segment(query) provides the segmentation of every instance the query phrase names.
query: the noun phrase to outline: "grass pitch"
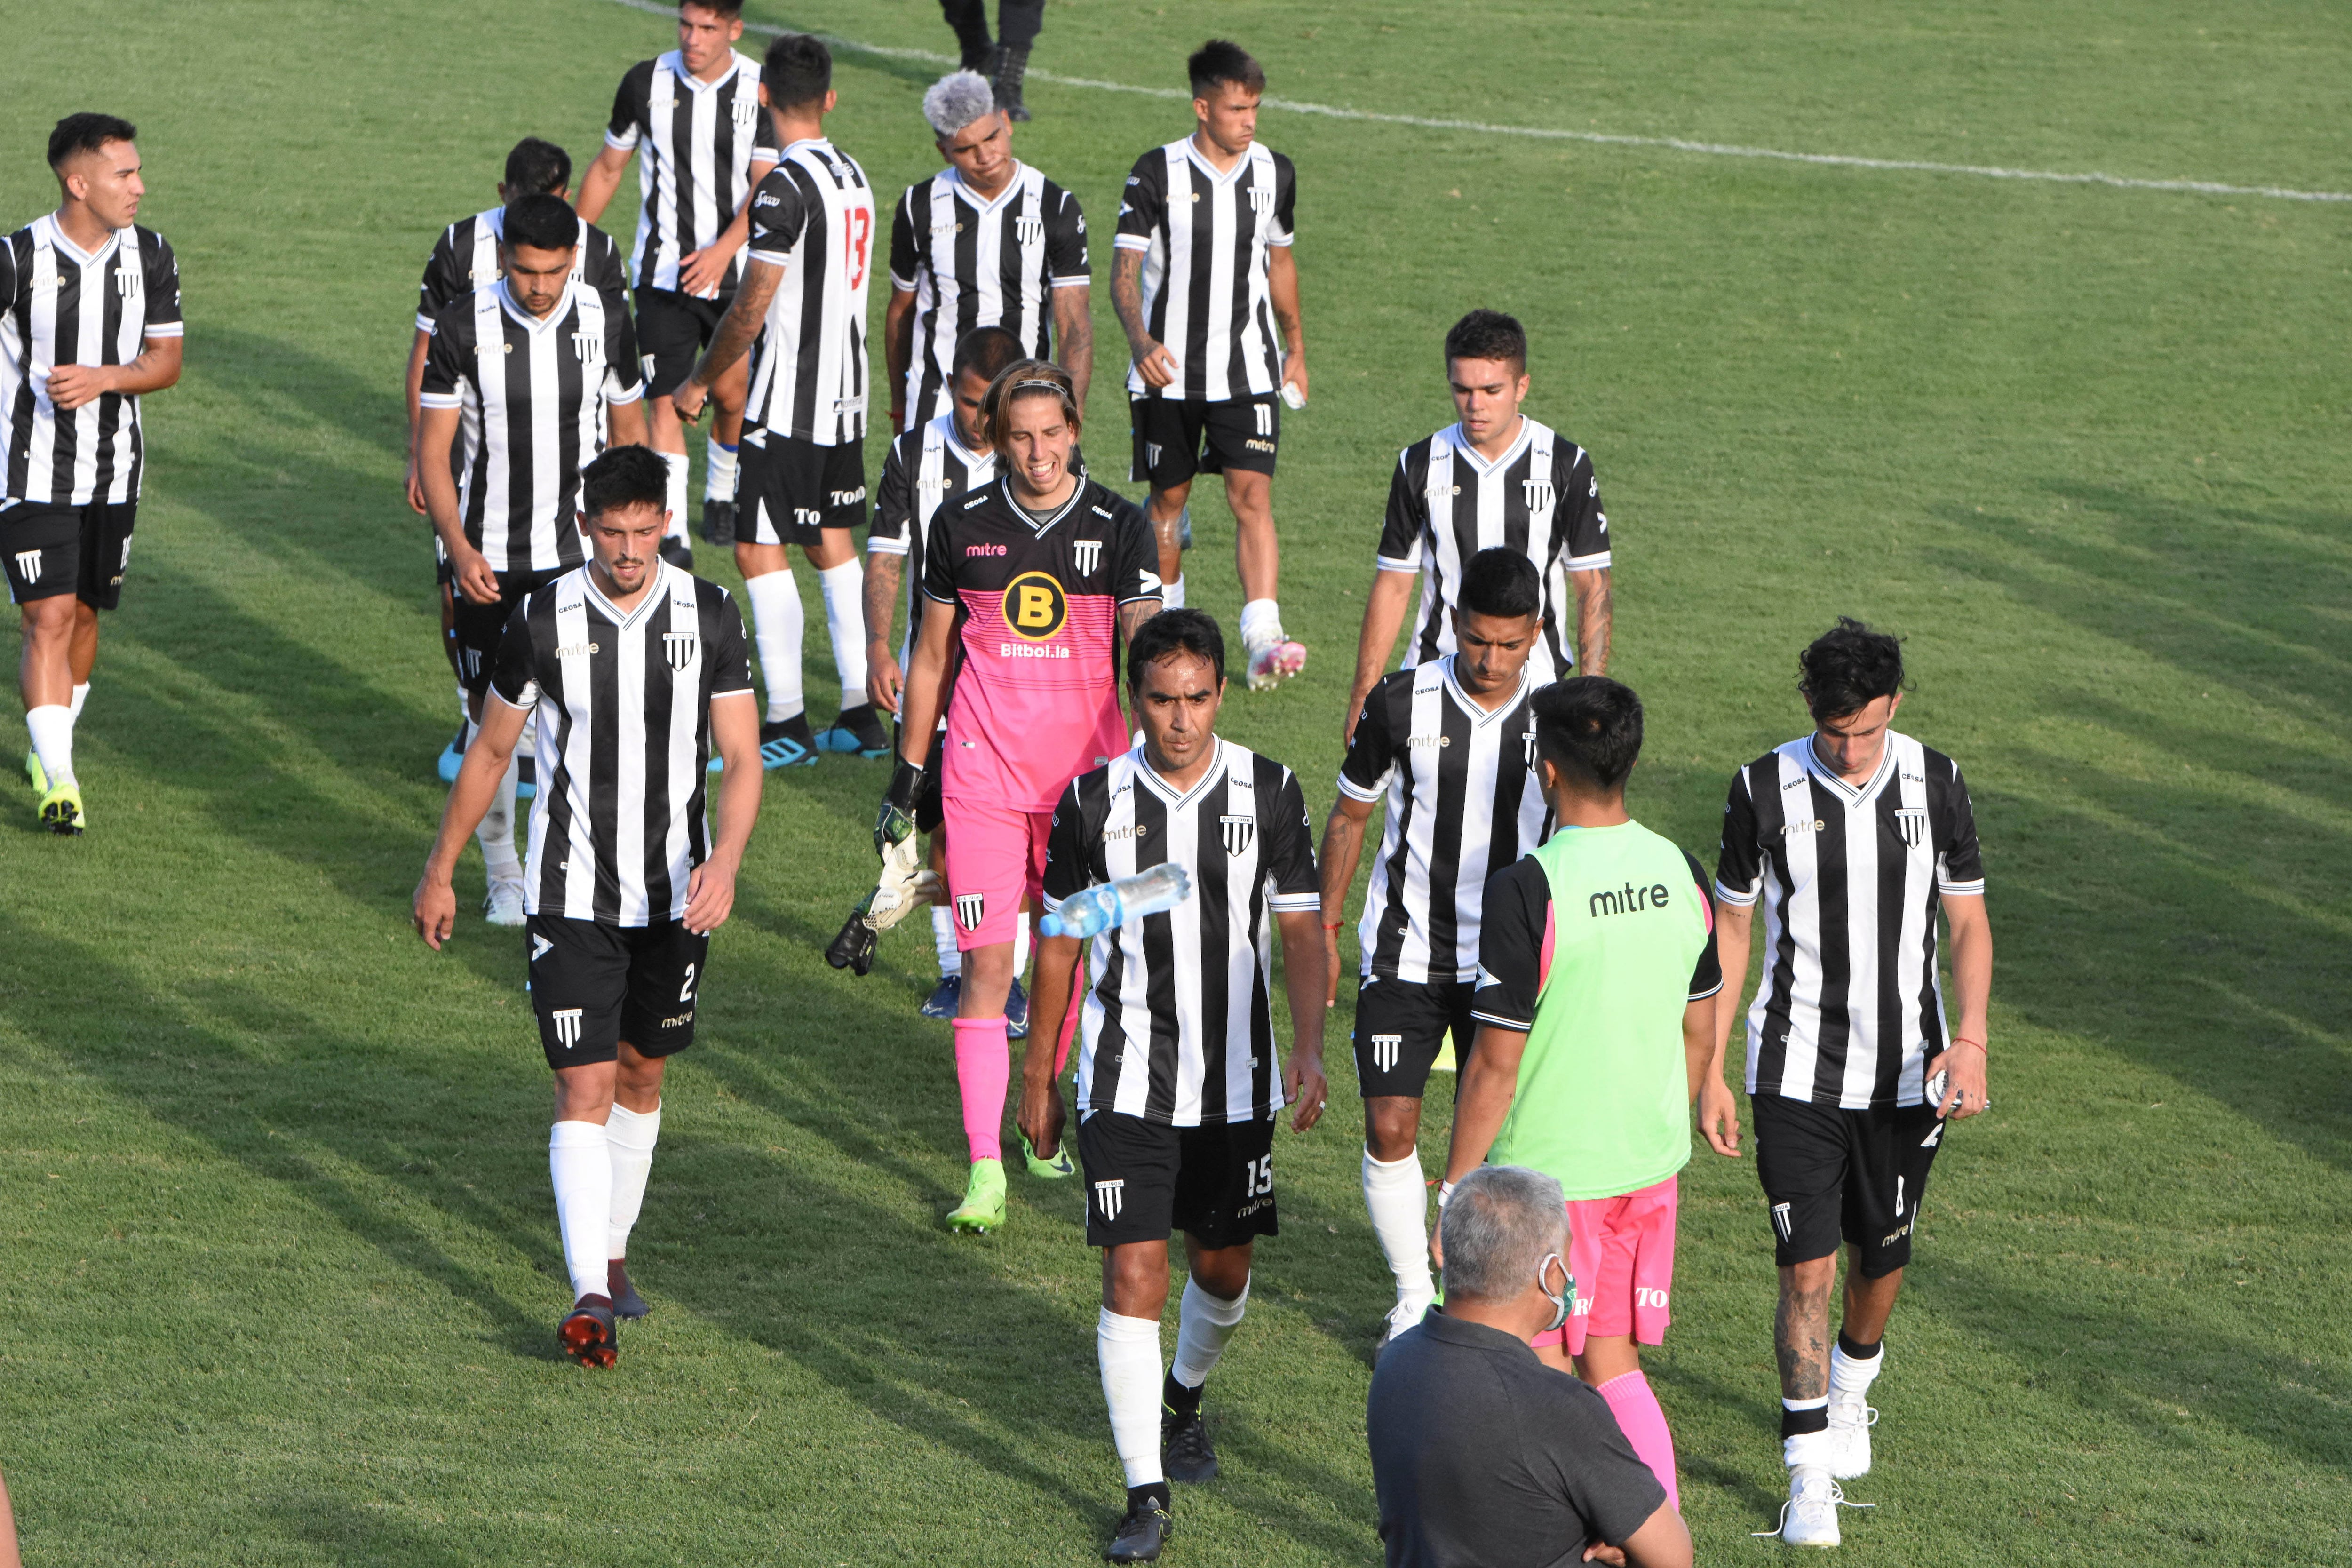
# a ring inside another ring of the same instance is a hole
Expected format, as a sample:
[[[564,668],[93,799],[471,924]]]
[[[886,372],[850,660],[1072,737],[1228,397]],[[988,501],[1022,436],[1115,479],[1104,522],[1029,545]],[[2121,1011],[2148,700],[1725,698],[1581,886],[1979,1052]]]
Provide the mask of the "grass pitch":
[[[141,122],[156,226],[184,259],[188,377],[151,405],[152,473],[125,608],[111,618],[79,752],[95,827],[78,843],[0,828],[0,1456],[38,1563],[1081,1563],[1099,1551],[1120,1498],[1090,1351],[1096,1284],[1075,1190],[1015,1180],[1011,1230],[977,1243],[940,1232],[962,1176],[948,1032],[914,1017],[929,952],[902,935],[863,983],[824,969],[818,951],[866,878],[877,764],[774,776],[736,919],[717,942],[698,1046],[679,1063],[635,1259],[655,1312],[604,1378],[554,1355],[562,1274],[545,1175],[546,1094],[513,940],[471,921],[439,958],[408,933],[404,910],[442,797],[430,764],[451,723],[423,528],[400,504],[400,376],[416,274],[437,226],[486,204],[511,140],[537,132],[590,158],[622,68],[668,46],[665,22],[600,0],[131,3],[97,11],[8,5],[0,205],[12,226],[53,205],[39,146],[58,114],[103,106]],[[1395,449],[1446,420],[1437,339],[1473,303],[1515,310],[1536,337],[1534,411],[1594,450],[1618,544],[1618,661],[1652,713],[1636,811],[1706,855],[1728,769],[1799,730],[1793,652],[1839,611],[1906,633],[1917,682],[1904,723],[1969,767],[1985,837],[1997,940],[1995,1111],[1950,1140],[1880,1385],[1879,1472],[1853,1485],[1846,1556],[1880,1563],[2352,1562],[2352,1104],[2343,856],[2352,842],[2352,509],[2342,327],[2352,208],[1785,164],[1267,114],[1265,138],[1297,159],[1313,406],[1289,419],[1280,484],[1288,621],[1315,656],[1291,689],[1229,703],[1230,732],[1290,763],[1327,805],[1354,628]],[[1134,6],[1067,0],[1051,8],[1041,70],[1171,87],[1207,26],[1247,42],[1287,98],[1398,112],[1944,162],[2344,189],[2352,48],[2323,6],[1591,5]],[[1366,1358],[1389,1289],[1361,1214],[1342,1007],[1328,1124],[1279,1146],[1284,1221],[1209,1405],[1227,1479],[1180,1495],[1176,1563],[1372,1563],[1380,1554],[1360,1429]],[[1682,1446],[1687,1514],[1706,1560],[1763,1559],[1779,1492],[1767,1230],[1749,1168],[1699,1155],[1686,1174],[1676,1327],[1650,1366]],[[1181,103],[1039,83],[1019,146],[1087,204],[1103,280],[1119,180],[1135,154],[1187,129]],[[845,53],[835,132],[888,195],[932,164],[915,106],[933,65]],[[933,51],[948,43],[928,5],[752,3],[753,17]],[[1092,450],[1112,474],[1126,437],[1105,280]],[[1231,616],[1230,525],[1204,497],[1193,601]]]

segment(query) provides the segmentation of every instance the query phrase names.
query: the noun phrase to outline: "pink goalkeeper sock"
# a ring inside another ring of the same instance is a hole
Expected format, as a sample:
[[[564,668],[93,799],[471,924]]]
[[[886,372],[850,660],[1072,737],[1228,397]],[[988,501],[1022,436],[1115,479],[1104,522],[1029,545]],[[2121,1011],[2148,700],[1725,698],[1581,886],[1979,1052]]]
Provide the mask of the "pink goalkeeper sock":
[[[1637,1371],[1614,1378],[1598,1387],[1638,1457],[1651,1468],[1665,1491],[1669,1505],[1679,1514],[1680,1509],[1674,1445],[1664,1415],[1643,1374]]]
[[[1001,1128],[1010,1078],[1009,1047],[1006,1019],[1001,1016],[992,1018],[956,1018],[953,1022],[956,1064],[970,1156],[972,1161],[1002,1159]]]

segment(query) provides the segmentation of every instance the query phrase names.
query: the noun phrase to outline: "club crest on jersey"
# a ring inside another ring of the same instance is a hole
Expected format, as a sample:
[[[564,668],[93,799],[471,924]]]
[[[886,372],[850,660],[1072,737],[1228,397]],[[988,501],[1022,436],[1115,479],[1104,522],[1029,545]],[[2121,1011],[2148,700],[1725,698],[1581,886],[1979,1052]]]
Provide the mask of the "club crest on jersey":
[[[1526,508],[1531,512],[1541,512],[1552,509],[1556,500],[1555,487],[1549,479],[1531,479],[1521,482]]]
[[[1253,212],[1261,216],[1270,215],[1275,208],[1276,193],[1271,187],[1253,186],[1248,193],[1249,205]]]
[[[559,1046],[565,1050],[576,1049],[579,1046],[583,1025],[583,1008],[551,1010],[550,1016]]]
[[[1097,1206],[1106,1223],[1115,1223],[1123,1206],[1123,1178],[1097,1182],[1093,1184]]]
[[[1074,550],[1076,563],[1080,574],[1092,574],[1099,563],[1102,546],[1101,540],[1082,540],[1074,542]]]
[[[1537,732],[1531,722],[1530,729],[1521,733],[1524,764],[1532,770],[1537,764]]]
[[[1032,216],[1016,216],[1012,223],[1017,242],[1023,245],[1034,245],[1043,242],[1043,219]]]
[[[1927,811],[1922,808],[1898,808],[1893,813],[1895,830],[1906,846],[1916,847],[1926,842],[1928,835],[1928,819]]]
[[[689,632],[665,632],[662,637],[665,658],[670,668],[675,671],[682,672],[690,667],[696,659],[698,649],[698,636]]]
[[[1067,619],[1067,598],[1062,585],[1047,573],[1033,571],[1017,574],[1003,592],[1002,611],[1007,628],[1015,636],[1032,643],[1051,639],[1062,629]]]
[[[982,921],[984,913],[984,894],[970,893],[956,895],[954,901],[956,918],[960,925],[967,931],[976,931]]]
[[[1255,822],[1254,816],[1226,815],[1220,817],[1221,835],[1229,856],[1237,858],[1247,851],[1254,838]]]
[[[1375,1068],[1383,1074],[1395,1070],[1401,1052],[1402,1037],[1401,1034],[1374,1034],[1370,1038],[1370,1052]]]
[[[577,357],[583,364],[599,363],[604,359],[604,346],[600,334],[587,331],[575,331],[570,335]]]

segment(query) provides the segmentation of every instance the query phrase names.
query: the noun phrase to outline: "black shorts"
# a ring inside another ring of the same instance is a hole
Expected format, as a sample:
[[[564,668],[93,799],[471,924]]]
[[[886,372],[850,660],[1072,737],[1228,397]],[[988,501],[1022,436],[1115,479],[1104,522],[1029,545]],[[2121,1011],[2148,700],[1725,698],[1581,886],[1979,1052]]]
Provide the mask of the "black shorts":
[[[1476,1028],[1470,1008],[1476,986],[1469,983],[1409,983],[1372,974],[1359,984],[1353,1046],[1361,1097],[1423,1097],[1433,1061],[1450,1031],[1456,1043],[1457,1068],[1463,1066]]]
[[[718,298],[706,300],[675,290],[639,287],[635,292],[635,326],[648,397],[668,397],[686,378],[710,341],[731,300],[731,290],[722,290]]]
[[[118,606],[135,521],[137,502],[93,502],[79,506],[16,500],[0,510],[0,545],[12,601],[19,605],[71,593],[94,608],[110,611]]]
[[[709,948],[708,933],[695,934],[680,921],[662,921],[639,928],[534,913],[525,927],[530,988],[546,1058],[551,1069],[614,1060],[623,1038],[644,1057],[667,1057],[692,1044],[697,998]]]
[[[1121,1113],[1097,1110],[1080,1123],[1076,1144],[1088,1189],[1087,1244],[1096,1247],[1166,1239],[1180,1229],[1209,1248],[1221,1248],[1277,1233],[1271,1153],[1276,1122],[1272,1118],[1180,1128]]]
[[[1910,1258],[1915,1223],[1934,1158],[1946,1129],[1933,1104],[1846,1110],[1767,1093],[1751,1100],[1758,1173],[1767,1198],[1776,1237],[1776,1263],[1782,1268],[1834,1255],[1842,1239],[1856,1248],[1861,1275],[1875,1279],[1904,1267]]]
[[[1281,410],[1278,398],[1272,394],[1218,402],[1187,401],[1154,397],[1130,398],[1133,448],[1130,479],[1162,490],[1190,481],[1195,474],[1242,470],[1275,474]]]
[[[453,590],[453,632],[460,679],[470,697],[479,697],[488,689],[499,642],[515,608],[532,593],[565,575],[569,568],[547,572],[511,571],[496,573],[501,594],[494,605],[478,605],[461,590]]]
[[[824,529],[848,530],[865,521],[866,492],[861,444],[825,446],[769,431],[747,429],[739,455],[739,542],[760,544],[796,543],[805,549],[818,545]]]

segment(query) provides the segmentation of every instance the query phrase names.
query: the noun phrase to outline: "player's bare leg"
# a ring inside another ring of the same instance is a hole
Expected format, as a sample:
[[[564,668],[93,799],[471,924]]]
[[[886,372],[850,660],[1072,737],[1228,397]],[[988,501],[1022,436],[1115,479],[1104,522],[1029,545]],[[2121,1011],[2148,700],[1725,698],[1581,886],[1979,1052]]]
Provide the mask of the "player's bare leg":
[[[1128,1510],[1109,1553],[1113,1561],[1137,1560],[1155,1554],[1170,1526],[1170,1480],[1196,1484],[1214,1478],[1220,1467],[1199,1412],[1204,1384],[1245,1312],[1254,1244],[1210,1249],[1188,1234],[1184,1238],[1190,1276],[1183,1294],[1176,1357],[1163,1379],[1159,1377],[1160,1325],[1171,1283],[1167,1246],[1162,1240],[1131,1243],[1103,1248],[1102,1316],[1098,1324],[1098,1357],[1113,1436],[1128,1480]]]
[[[1155,489],[1149,493],[1145,513],[1153,529],[1159,552],[1159,571],[1163,588],[1162,608],[1185,607],[1182,559],[1183,542],[1181,532],[1192,486],[1189,480],[1164,489]]]
[[[564,1352],[585,1367],[611,1367],[617,1353],[611,1244],[620,1184],[614,1167],[608,1124],[625,1092],[633,1110],[657,1113],[665,1059],[641,1057],[628,1042],[622,1041],[617,1060],[558,1069],[554,1075],[554,1121],[551,1140],[551,1169],[566,1263],[576,1300],[558,1329]],[[636,1177],[628,1219],[643,1198],[643,1179]],[[647,1139],[644,1156],[649,1167],[651,1143]]]
[[[1236,523],[1236,564],[1244,599],[1238,624],[1245,652],[1247,682],[1252,689],[1266,689],[1297,674],[1304,668],[1305,647],[1284,633],[1278,604],[1279,551],[1271,506],[1271,475],[1243,469],[1228,469],[1224,475],[1226,498]]]
[[[1366,1136],[1361,1184],[1369,1217],[1397,1285],[1397,1299],[1381,1339],[1381,1345],[1417,1323],[1436,1297],[1430,1267],[1427,1220],[1428,1188],[1416,1147],[1423,1102],[1415,1096],[1372,1096],[1364,1100]]]

